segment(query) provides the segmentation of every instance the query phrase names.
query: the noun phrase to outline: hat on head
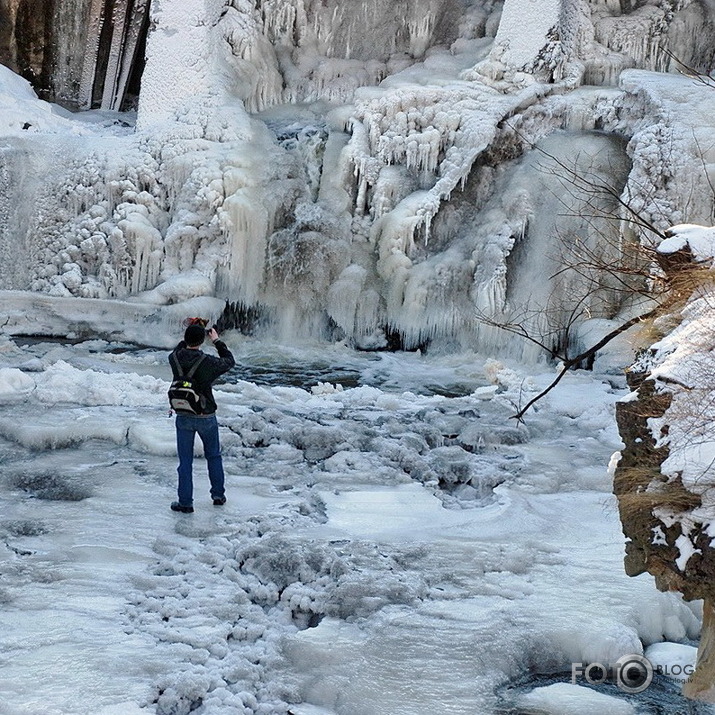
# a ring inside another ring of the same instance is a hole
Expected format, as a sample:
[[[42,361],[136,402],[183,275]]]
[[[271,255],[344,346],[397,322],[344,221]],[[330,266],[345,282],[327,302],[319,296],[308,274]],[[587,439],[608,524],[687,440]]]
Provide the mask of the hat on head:
[[[184,339],[187,345],[193,347],[201,345],[204,341],[206,334],[205,328],[198,324],[194,324],[187,327],[184,334]]]

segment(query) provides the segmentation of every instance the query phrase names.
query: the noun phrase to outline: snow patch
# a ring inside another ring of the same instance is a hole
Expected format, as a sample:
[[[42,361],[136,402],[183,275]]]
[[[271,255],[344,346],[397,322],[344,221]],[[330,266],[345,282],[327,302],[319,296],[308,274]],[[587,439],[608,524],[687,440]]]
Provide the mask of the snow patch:
[[[566,683],[555,683],[548,686],[538,688],[518,699],[519,706],[529,712],[538,712],[547,715],[602,715],[607,712],[611,715],[635,715],[636,709],[625,700],[616,697],[596,692],[590,688]]]

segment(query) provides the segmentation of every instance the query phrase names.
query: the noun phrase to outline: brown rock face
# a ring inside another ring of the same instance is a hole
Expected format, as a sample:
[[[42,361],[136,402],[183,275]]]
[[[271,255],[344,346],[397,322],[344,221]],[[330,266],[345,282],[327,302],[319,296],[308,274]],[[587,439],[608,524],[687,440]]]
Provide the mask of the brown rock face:
[[[686,600],[704,599],[703,622],[696,672],[683,688],[683,693],[690,698],[715,703],[715,550],[710,545],[711,538],[707,533],[708,523],[687,517],[701,506],[701,496],[685,489],[679,475],[667,477],[659,469],[670,453],[667,446],[658,447],[648,424],[648,419],[663,416],[672,403],[672,394],[657,391],[655,381],[645,372],[631,372],[628,377],[629,385],[639,393],[636,400],[618,404],[616,413],[619,431],[626,445],[614,475],[614,492],[617,496],[623,531],[627,539],[624,563],[627,574],[633,577],[647,571],[654,576],[657,587],[663,591],[680,591]],[[682,553],[676,542],[687,537],[694,547],[694,553],[684,561],[678,560]],[[688,524],[688,532],[683,536],[683,523]],[[672,514],[676,518],[665,518],[666,513]]]
[[[71,110],[97,108],[114,109],[128,108],[137,94],[144,61],[144,45],[148,27],[149,0],[0,0],[0,62],[27,79],[41,98],[58,103]]]
[[[661,264],[673,278],[673,289],[688,297],[682,302],[680,311],[669,316],[676,323],[658,349],[638,360],[627,377],[634,398],[618,404],[616,413],[619,430],[625,446],[614,474],[614,492],[617,496],[623,531],[626,537],[625,570],[631,577],[646,572],[653,576],[657,587],[663,591],[680,591],[686,600],[703,599],[703,623],[696,671],[682,690],[690,698],[715,702],[715,549],[711,544],[715,534],[715,510],[713,466],[706,456],[713,443],[713,364],[711,356],[715,353],[715,338],[710,319],[715,292],[710,272],[700,275],[688,271],[694,262],[689,250],[681,250],[662,258]]]
[[[666,392],[657,392],[655,384],[646,373],[631,372],[628,376],[629,387],[638,391],[638,399],[617,404],[616,416],[620,434],[626,446],[614,474],[614,492],[618,498],[619,512],[624,533],[627,538],[624,566],[628,575],[636,576],[647,571],[655,577],[657,587],[662,591],[678,590],[689,600],[715,596],[715,552],[709,549],[710,538],[702,533],[695,537],[696,543],[703,538],[707,539],[708,548],[701,554],[694,554],[688,561],[684,572],[676,565],[680,552],[675,543],[682,534],[682,522],[668,523],[654,515],[654,509],[664,508],[682,513],[697,508],[701,503],[701,497],[685,489],[679,478],[668,478],[661,473],[660,467],[669,454],[668,446],[657,447],[647,419],[662,416],[671,404],[672,396]]]
[[[48,84],[44,75],[52,66],[48,32],[54,8],[54,0],[0,0],[0,61],[32,83],[39,91],[43,91]]]
[[[696,303],[710,306],[715,288],[706,265],[697,260],[687,242],[678,250],[655,255],[668,278],[673,299],[683,296],[681,317],[689,315],[685,323],[693,331],[687,339],[691,346],[688,353],[682,357],[684,378],[669,376],[669,370],[651,376],[650,370],[668,357],[668,350],[661,357],[653,350],[636,362],[627,376],[629,386],[636,394],[636,399],[619,403],[616,410],[618,428],[625,445],[614,475],[614,492],[617,497],[623,530],[627,538],[625,562],[626,573],[633,576],[646,572],[653,574],[659,590],[679,590],[687,600],[704,599],[715,604],[715,550],[710,545],[712,537],[707,532],[713,522],[708,508],[703,508],[703,498],[712,480],[705,473],[696,488],[691,482],[689,490],[683,484],[683,472],[664,474],[661,468],[673,449],[680,452],[703,440],[703,429],[710,420],[709,412],[712,401],[712,382],[708,367],[698,368],[698,364],[709,365],[696,356],[710,354],[715,348],[715,338],[707,323],[697,323],[698,317],[707,314]],[[649,420],[663,416],[659,435],[654,435]],[[669,317],[676,322],[672,328],[676,334],[681,323],[676,311]],[[673,425],[679,428],[680,436],[674,439]],[[661,437],[669,437],[665,444],[657,445]],[[683,384],[683,378],[693,384]]]

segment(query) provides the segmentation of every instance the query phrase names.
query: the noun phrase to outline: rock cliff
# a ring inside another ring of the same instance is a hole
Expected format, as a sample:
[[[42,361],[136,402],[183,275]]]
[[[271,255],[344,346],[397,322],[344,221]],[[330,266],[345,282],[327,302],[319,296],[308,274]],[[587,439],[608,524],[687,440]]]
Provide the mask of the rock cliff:
[[[135,102],[144,63],[145,42],[148,29],[148,0],[0,0],[0,62],[27,79],[43,99],[56,102],[72,110],[98,108],[120,110]]]
[[[713,467],[715,440],[712,376],[714,367],[715,327],[712,317],[715,289],[711,274],[713,229],[683,227],[661,245],[660,263],[672,277],[691,293],[689,299],[672,314],[660,319],[659,327],[667,334],[641,355],[628,373],[628,382],[633,392],[617,406],[617,421],[625,446],[614,471],[614,483],[626,544],[625,567],[628,575],[652,574],[660,591],[680,591],[686,600],[704,600],[703,625],[696,672],[684,688],[685,695],[702,700],[715,701],[715,550],[711,543],[715,533],[715,473]]]

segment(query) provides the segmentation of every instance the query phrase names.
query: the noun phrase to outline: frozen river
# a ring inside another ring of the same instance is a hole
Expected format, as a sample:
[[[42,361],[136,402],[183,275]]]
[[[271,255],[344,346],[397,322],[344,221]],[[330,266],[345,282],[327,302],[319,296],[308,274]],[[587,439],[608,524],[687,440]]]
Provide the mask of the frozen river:
[[[224,509],[211,506],[203,460],[195,461],[196,512],[176,515],[167,508],[175,495],[174,433],[165,398],[169,375],[165,351],[135,350],[102,341],[67,344],[0,337],[0,576],[0,714],[134,715],[138,713],[384,715],[555,713],[574,715],[710,713],[706,706],[690,706],[664,677],[642,695],[628,696],[613,686],[571,686],[571,663],[610,662],[663,641],[692,645],[699,631],[699,606],[657,591],[649,575],[628,579],[622,569],[623,540],[607,467],[619,446],[612,405],[626,393],[622,377],[573,372],[519,425],[509,416],[553,378],[553,369],[504,364],[475,355],[361,354],[339,347],[280,348],[228,334],[239,365],[217,392],[229,499]]]

